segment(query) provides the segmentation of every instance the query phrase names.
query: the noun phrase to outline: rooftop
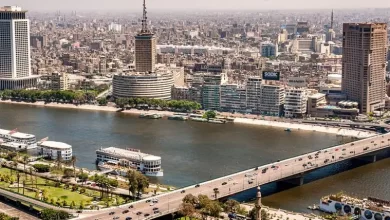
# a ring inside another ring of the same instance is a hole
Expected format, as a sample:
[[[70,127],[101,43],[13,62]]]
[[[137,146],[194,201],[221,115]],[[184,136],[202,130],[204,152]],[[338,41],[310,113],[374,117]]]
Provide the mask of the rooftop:
[[[11,137],[20,139],[33,138],[35,137],[35,135],[29,134],[18,132],[11,134],[10,133],[11,131],[10,130],[0,129],[0,135],[10,135]]]
[[[117,156],[121,158],[135,159],[138,160],[144,159],[145,160],[157,160],[161,159],[161,157],[155,156],[149,154],[143,153],[140,150],[136,149],[125,149],[114,147],[110,147],[106,148],[102,148],[98,150],[97,151],[97,152],[101,152]]]
[[[59,142],[49,141],[45,141],[41,143],[40,146],[52,148],[59,149],[70,149],[73,147],[70,145],[65,143]]]

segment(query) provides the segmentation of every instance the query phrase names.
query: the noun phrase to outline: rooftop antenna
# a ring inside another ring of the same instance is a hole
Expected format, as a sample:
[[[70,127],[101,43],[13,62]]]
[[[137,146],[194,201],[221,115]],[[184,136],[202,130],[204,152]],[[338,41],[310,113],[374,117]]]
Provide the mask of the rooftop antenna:
[[[148,31],[147,21],[147,17],[146,4],[146,0],[143,0],[143,11],[142,24],[142,28],[141,33],[150,33],[149,29]]]
[[[334,19],[334,12],[332,8],[331,19],[331,29],[333,29]]]

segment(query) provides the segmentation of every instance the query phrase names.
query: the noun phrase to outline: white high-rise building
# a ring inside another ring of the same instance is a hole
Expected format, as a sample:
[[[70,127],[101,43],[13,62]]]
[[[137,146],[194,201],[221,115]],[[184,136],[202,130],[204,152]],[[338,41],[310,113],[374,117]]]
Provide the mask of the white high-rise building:
[[[285,104],[285,117],[302,117],[307,111],[307,106],[308,96],[306,88],[288,88],[290,89],[286,89]]]
[[[30,34],[29,21],[26,17],[26,11],[23,11],[20,7],[12,6],[0,7],[0,90],[9,89],[22,89],[34,87],[36,86],[38,76],[32,76],[31,72],[30,43]]]

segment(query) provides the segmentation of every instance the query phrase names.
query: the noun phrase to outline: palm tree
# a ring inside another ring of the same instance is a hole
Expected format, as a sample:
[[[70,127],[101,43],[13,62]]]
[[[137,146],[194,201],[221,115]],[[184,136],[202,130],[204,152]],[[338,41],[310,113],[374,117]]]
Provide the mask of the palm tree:
[[[23,158],[23,162],[24,166],[23,170],[24,168],[25,178],[26,179],[27,179],[26,166],[26,164],[29,158],[27,155],[24,155]]]
[[[73,168],[73,174],[76,182],[76,175],[75,164],[77,160],[77,157],[74,155],[72,155],[71,161]]]
[[[17,177],[17,186],[18,192],[19,194],[20,187],[19,186],[20,178],[20,174],[17,170],[17,175],[16,173]]]

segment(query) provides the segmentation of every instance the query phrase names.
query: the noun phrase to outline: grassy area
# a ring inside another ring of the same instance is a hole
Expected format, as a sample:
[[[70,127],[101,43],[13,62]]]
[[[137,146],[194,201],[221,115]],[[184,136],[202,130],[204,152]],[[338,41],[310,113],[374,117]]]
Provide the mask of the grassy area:
[[[34,176],[31,178],[29,174],[20,173],[20,181],[21,185],[25,179],[25,186],[24,195],[29,197],[39,199],[39,194],[37,188],[43,192],[45,192],[43,196],[47,198],[46,202],[55,204],[59,201],[62,205],[64,200],[68,207],[73,201],[76,209],[82,204],[85,206],[89,205],[96,198],[100,198],[100,191],[92,190],[80,187],[76,190],[72,189],[72,185],[61,184],[57,187],[55,182],[53,181]],[[17,182],[16,171],[12,171],[12,178],[11,175],[11,170],[3,167],[4,168],[0,168],[0,187],[14,192],[18,192],[18,188],[10,188],[11,184],[9,180],[11,176],[12,182]],[[119,203],[122,204],[125,200],[120,196],[118,196]],[[108,205],[114,205],[117,203],[110,200]],[[23,195],[23,188],[19,188],[19,193]],[[80,193],[81,188],[85,190],[85,193]]]

